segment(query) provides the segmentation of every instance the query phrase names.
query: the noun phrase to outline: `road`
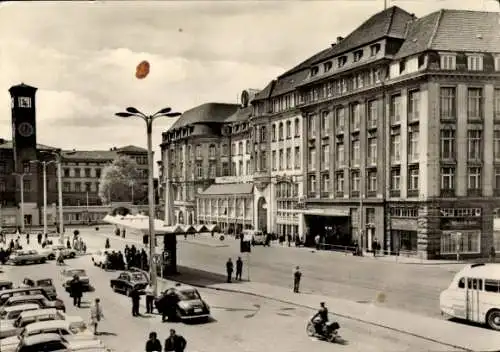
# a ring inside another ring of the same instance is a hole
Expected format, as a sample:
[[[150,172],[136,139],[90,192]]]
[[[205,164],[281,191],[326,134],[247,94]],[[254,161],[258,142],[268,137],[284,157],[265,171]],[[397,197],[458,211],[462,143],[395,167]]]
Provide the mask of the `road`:
[[[82,309],[73,307],[70,297],[62,290],[59,271],[62,269],[51,262],[41,265],[6,267],[4,275],[15,282],[19,282],[25,277],[39,278],[52,277],[58,284],[58,293],[65,302],[68,314],[80,315],[87,320],[89,316],[88,304],[96,297],[101,298],[105,317],[101,329],[104,333],[100,338],[115,351],[130,352],[142,351],[147,336],[150,331],[157,331],[162,340],[167,336],[170,328],[174,328],[188,340],[188,352],[224,352],[235,351],[250,352],[275,351],[300,352],[313,349],[318,352],[331,351],[333,347],[327,343],[308,338],[305,333],[305,322],[314,313],[309,310],[260,298],[231,293],[218,292],[208,289],[200,289],[201,294],[211,306],[214,321],[204,324],[162,323],[158,315],[146,315],[136,318],[131,317],[131,305],[128,297],[112,292],[108,281],[118,273],[104,271],[93,266],[88,255],[75,259],[65,261],[68,267],[86,269],[96,291],[85,294]],[[343,319],[340,322],[342,338],[346,341],[344,346],[336,346],[344,351],[388,351],[421,350],[446,351],[449,347],[385,329]],[[101,243],[97,241],[88,247],[91,252],[96,247],[101,247]],[[118,240],[112,243],[119,247]]]
[[[305,248],[283,247],[277,245],[272,247],[253,247],[250,259],[251,280],[291,288],[293,270],[298,264],[303,272],[302,281],[302,291],[368,303],[382,304],[387,307],[432,317],[440,317],[439,302],[439,293],[448,286],[454,274],[461,266],[456,264],[431,265],[409,264],[402,264],[366,257],[357,257],[324,251],[316,252]],[[207,243],[213,242],[212,247],[195,242],[191,242],[192,236],[186,241],[179,235],[178,248],[178,263],[183,266],[225,275],[225,263],[229,257],[236,258],[239,254],[239,242],[231,238],[221,242],[217,239],[206,238]],[[112,233],[112,230],[102,228],[98,233],[92,229],[84,229],[85,237],[92,243],[98,242],[100,247],[104,245],[103,233]],[[111,236],[112,244],[124,243],[121,239]],[[385,301],[381,302],[376,298],[385,295]],[[222,242],[225,246],[214,247]],[[133,235],[127,235],[127,241]],[[247,257],[243,256],[245,262]]]

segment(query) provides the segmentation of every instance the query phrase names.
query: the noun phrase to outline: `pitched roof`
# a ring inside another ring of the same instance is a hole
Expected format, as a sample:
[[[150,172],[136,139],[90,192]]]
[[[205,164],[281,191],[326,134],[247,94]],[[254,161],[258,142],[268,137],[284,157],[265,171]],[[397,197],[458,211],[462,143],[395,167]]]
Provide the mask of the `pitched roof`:
[[[271,97],[272,97],[287,93],[294,90],[302,81],[308,77],[309,70],[303,69],[302,70],[294,72],[290,74],[285,76],[281,76],[277,79],[273,89],[271,93]]]
[[[13,144],[12,141],[3,139],[0,138],[0,149],[11,149],[13,148]],[[37,150],[48,151],[54,151],[59,149],[57,148],[40,144],[37,143]]]
[[[415,18],[413,15],[396,6],[391,7],[375,14],[369,18],[358,27],[339,43],[325,51],[313,61],[316,63],[359,47],[368,44],[384,37],[398,38],[403,39],[405,36],[407,24]]]
[[[276,80],[273,80],[269,82],[266,87],[256,94],[253,100],[254,101],[260,100],[267,99],[269,98],[275,83],[276,83]]]
[[[86,160],[107,161],[111,161],[115,159],[118,155],[116,151],[112,150],[104,151],[106,150],[100,150],[86,151],[76,150],[74,151],[62,151],[62,155],[65,160]]]
[[[249,106],[245,107],[241,107],[233,114],[224,121],[230,123],[235,122],[245,121],[247,120],[251,117],[252,113],[252,106]]]
[[[120,148],[117,148],[117,151],[119,152],[128,153],[126,152],[135,153],[147,153],[147,149],[140,147],[132,145],[128,145]]]
[[[500,52],[500,26],[498,13],[492,12],[487,12],[443,9],[417,20],[411,24],[408,33],[407,38],[394,58],[401,58],[405,57],[429,50],[453,51],[476,52]]]
[[[205,103],[184,112],[179,118],[171,127],[169,130],[172,130],[196,123],[220,123],[224,122],[227,118],[237,111],[240,106],[239,104],[217,103]]]
[[[253,189],[253,184],[249,183],[235,183],[233,184],[213,184],[206,189],[201,195],[220,195],[241,194],[248,194],[252,193]]]

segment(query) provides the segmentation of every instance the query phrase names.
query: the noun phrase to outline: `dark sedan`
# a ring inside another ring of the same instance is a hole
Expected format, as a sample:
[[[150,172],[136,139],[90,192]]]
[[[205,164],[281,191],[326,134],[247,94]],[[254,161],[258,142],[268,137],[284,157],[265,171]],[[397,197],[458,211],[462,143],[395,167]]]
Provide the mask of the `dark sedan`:
[[[125,293],[128,297],[130,294],[133,290],[138,290],[142,293],[149,283],[144,274],[140,272],[123,272],[115,279],[110,279],[110,285],[113,291]]]
[[[13,287],[13,283],[11,281],[5,280],[0,280],[0,290],[12,289]]]
[[[180,285],[169,289],[162,293],[160,296],[156,298],[155,303],[156,308],[160,313],[170,308],[175,310],[176,318],[181,321],[196,319],[208,319],[210,316],[210,307],[201,297],[197,289],[193,287],[185,285]],[[174,307],[168,307],[167,304],[174,304]],[[175,299],[169,299],[169,295]]]

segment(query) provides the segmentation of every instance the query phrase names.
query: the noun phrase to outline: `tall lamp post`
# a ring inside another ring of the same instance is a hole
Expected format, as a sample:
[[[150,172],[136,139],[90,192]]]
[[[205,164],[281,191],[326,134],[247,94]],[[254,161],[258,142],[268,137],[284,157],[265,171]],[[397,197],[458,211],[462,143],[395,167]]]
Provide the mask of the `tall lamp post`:
[[[47,166],[51,164],[56,163],[56,161],[52,160],[50,161],[46,161],[32,160],[31,163],[38,163],[42,165],[43,171],[43,228],[44,236],[46,235],[48,230],[47,229]]]
[[[175,112],[171,112],[172,109],[169,107],[162,109],[152,115],[147,115],[132,107],[128,107],[125,112],[119,112],[114,115],[124,118],[135,117],[143,119],[146,123],[147,137],[148,167],[148,194],[149,216],[149,264],[150,280],[153,287],[154,294],[156,297],[158,291],[156,266],[154,261],[155,249],[155,233],[154,222],[155,218],[154,189],[154,180],[153,178],[154,166],[152,144],[152,127],[154,119],[161,117],[166,117],[173,118],[181,115],[181,113]]]
[[[19,177],[20,181],[20,202],[21,222],[21,231],[23,234],[25,229],[24,210],[24,177],[32,174],[28,173],[13,173],[13,175],[15,175]]]

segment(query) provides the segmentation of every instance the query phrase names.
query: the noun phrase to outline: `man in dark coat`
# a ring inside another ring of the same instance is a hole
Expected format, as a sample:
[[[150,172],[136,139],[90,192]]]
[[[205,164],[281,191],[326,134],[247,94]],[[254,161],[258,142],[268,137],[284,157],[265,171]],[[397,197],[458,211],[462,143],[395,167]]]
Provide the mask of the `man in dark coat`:
[[[169,351],[178,352],[184,352],[185,348],[186,348],[187,342],[184,337],[180,336],[182,335],[177,335],[175,330],[174,329],[170,329],[170,335],[165,341],[165,352],[171,352]]]
[[[149,338],[147,342],[146,341],[145,352],[162,352],[162,347],[160,342],[158,338],[157,339],[157,334],[156,332],[152,332],[149,334]]]
[[[140,294],[139,290],[135,289],[133,289],[130,294],[130,295],[132,302],[132,315],[135,317],[140,316],[139,310],[140,300]]]
[[[232,258],[229,258],[226,264],[227,280],[228,283],[231,283],[232,275],[234,268],[233,263],[231,259]]]
[[[79,307],[80,309],[81,305],[81,300],[83,292],[83,286],[77,275],[76,274],[70,282],[69,285],[70,296],[73,298],[73,305]]]
[[[295,269],[294,274],[294,287],[293,292],[295,293],[299,293],[300,286],[300,282],[302,274],[298,265]]]
[[[172,290],[168,290],[165,295],[165,296],[162,300],[161,315],[162,313],[162,322],[163,322],[167,321],[167,317],[169,321],[173,321],[175,317],[176,311],[176,307],[178,302],[178,298]]]
[[[243,262],[241,258],[242,257],[238,257],[237,261],[236,262],[236,271],[235,280],[240,280],[241,282],[242,278]]]

